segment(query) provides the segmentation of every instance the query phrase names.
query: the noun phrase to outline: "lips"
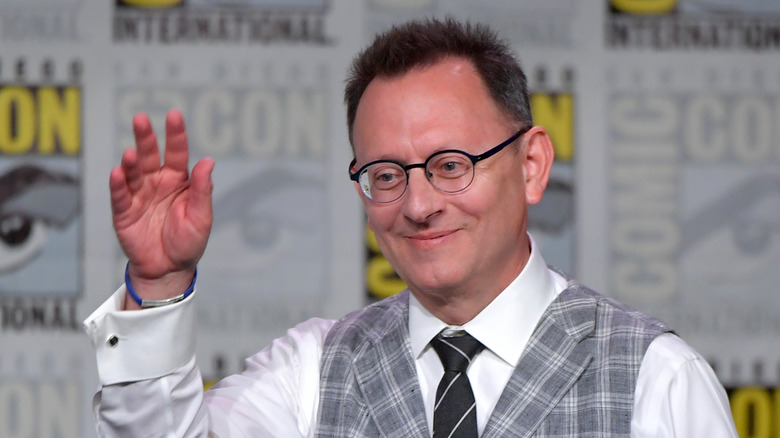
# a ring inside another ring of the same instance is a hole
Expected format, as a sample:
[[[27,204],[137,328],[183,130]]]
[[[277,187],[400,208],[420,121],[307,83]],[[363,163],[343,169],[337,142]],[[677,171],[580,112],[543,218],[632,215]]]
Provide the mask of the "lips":
[[[441,232],[432,233],[418,234],[409,236],[409,238],[417,240],[430,240],[435,239],[446,236],[453,233],[453,231],[443,231]]]
[[[414,234],[407,236],[407,239],[412,242],[415,246],[420,247],[428,247],[439,244],[446,238],[453,235],[457,230],[445,230],[447,231],[442,231],[419,233]]]

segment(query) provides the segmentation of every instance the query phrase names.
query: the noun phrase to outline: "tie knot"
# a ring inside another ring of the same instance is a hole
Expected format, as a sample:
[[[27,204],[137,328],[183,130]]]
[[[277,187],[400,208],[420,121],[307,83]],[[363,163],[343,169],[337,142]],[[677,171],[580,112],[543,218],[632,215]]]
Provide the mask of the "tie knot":
[[[484,347],[480,342],[464,331],[459,335],[447,337],[440,333],[431,341],[433,347],[437,353],[444,367],[445,371],[465,372],[471,361]]]

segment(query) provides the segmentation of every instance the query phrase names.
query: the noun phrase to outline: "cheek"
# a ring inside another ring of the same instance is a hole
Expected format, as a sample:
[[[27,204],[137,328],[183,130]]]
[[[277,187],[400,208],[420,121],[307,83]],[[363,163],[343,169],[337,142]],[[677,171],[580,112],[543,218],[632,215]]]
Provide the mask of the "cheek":
[[[397,214],[397,208],[391,208],[391,206],[383,205],[378,206],[368,201],[364,202],[365,211],[367,215],[367,223],[370,230],[376,234],[388,231],[393,227],[394,221]]]
[[[484,231],[490,234],[497,233],[505,233],[510,229],[514,229],[522,219],[526,209],[525,189],[521,180],[506,178],[500,181],[496,181],[489,190],[476,191],[460,204],[460,210],[466,214],[488,224],[488,228]]]

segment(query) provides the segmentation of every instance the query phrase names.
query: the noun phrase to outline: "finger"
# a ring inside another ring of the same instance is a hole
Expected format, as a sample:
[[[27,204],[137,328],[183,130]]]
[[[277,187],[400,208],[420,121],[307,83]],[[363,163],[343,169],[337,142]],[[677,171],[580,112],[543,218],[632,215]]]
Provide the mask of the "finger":
[[[126,175],[125,170],[121,167],[115,167],[111,172],[109,178],[110,197],[112,210],[115,216],[122,214],[130,208],[132,201],[132,197],[129,189],[126,183]]]
[[[137,151],[131,148],[124,151],[121,161],[121,168],[124,172],[125,182],[130,192],[134,193],[141,189],[143,185],[143,176],[138,161]]]
[[[210,158],[203,158],[193,167],[192,174],[190,179],[189,196],[187,207],[187,215],[191,217],[193,221],[199,224],[206,229],[210,229],[212,218],[212,200],[213,184],[211,176],[214,166],[214,161]]]
[[[137,113],[133,119],[133,127],[138,155],[138,161],[140,165],[140,169],[142,173],[158,172],[160,168],[160,154],[157,139],[148,116],[144,113]]]
[[[188,144],[185,126],[182,114],[177,110],[170,110],[166,118],[166,142],[164,156],[164,166],[173,170],[187,174],[188,170]]]

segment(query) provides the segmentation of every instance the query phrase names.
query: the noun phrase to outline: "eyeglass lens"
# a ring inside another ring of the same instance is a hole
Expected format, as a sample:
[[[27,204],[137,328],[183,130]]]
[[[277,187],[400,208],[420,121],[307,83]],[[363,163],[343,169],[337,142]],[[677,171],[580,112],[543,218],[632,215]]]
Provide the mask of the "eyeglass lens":
[[[474,173],[474,167],[470,158],[462,153],[450,151],[431,156],[425,163],[426,177],[438,190],[449,193],[457,192],[463,190],[469,186],[473,179]],[[365,168],[359,177],[359,183],[365,195],[376,202],[391,202],[401,197],[405,191],[407,186],[408,171],[398,164],[391,162],[377,162]]]

